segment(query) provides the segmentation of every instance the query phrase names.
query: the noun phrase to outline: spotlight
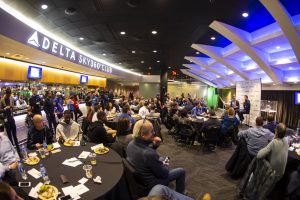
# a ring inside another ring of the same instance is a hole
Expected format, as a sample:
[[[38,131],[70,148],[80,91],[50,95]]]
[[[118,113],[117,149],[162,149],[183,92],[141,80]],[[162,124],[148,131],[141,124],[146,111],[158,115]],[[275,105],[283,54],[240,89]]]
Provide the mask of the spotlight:
[[[125,31],[121,31],[120,33],[121,35],[125,35],[127,33]]]
[[[241,14],[243,15],[242,16],[245,18],[246,18],[250,15],[246,12],[245,12]]]
[[[44,4],[40,6],[42,7],[41,8],[44,10],[46,10],[48,7],[48,5]]]
[[[154,35],[158,34],[157,33],[157,31],[153,30],[152,33]]]
[[[216,38],[215,37],[211,37],[211,40],[215,40]]]

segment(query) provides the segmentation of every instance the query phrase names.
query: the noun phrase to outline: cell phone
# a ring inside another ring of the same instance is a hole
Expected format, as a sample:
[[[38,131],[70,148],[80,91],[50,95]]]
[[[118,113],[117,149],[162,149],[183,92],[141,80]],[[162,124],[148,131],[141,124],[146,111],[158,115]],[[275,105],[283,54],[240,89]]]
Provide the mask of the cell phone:
[[[64,196],[57,199],[59,200],[72,200],[73,198],[69,195]]]
[[[30,187],[31,186],[31,182],[19,182],[19,187]]]

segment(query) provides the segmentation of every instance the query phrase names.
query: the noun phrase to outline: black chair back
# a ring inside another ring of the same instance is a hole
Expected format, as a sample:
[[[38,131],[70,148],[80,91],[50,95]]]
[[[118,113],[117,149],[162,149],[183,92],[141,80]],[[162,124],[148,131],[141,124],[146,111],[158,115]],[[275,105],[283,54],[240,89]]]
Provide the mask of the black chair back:
[[[203,138],[205,141],[218,142],[219,137],[220,127],[218,126],[210,126],[204,129],[206,130],[203,130]]]
[[[125,171],[125,178],[130,195],[133,200],[139,199],[139,198],[147,196],[151,189],[149,186],[142,184],[141,185],[141,180],[139,180],[138,176],[135,169],[134,168],[125,158],[122,158],[123,163]]]

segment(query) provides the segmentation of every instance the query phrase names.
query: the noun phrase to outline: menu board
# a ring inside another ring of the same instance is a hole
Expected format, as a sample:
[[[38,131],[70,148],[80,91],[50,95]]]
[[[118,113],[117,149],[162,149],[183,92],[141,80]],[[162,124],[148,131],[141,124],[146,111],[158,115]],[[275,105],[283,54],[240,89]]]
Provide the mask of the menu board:
[[[262,88],[260,79],[256,80],[242,81],[236,83],[236,97],[237,99],[240,103],[240,108],[243,109],[244,95],[248,95],[248,100],[249,98],[251,106],[250,109],[250,120],[249,125],[251,126],[255,126],[256,122],[255,122],[257,117],[260,116],[261,100],[261,88]]]

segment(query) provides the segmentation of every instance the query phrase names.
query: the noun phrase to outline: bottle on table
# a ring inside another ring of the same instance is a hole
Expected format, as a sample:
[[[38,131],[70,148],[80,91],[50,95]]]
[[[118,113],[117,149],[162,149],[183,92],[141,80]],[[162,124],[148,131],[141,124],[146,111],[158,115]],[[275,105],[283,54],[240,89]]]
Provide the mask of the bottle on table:
[[[43,147],[42,147],[44,150],[46,156],[50,155],[49,154],[47,143],[44,141],[43,143]]]
[[[23,157],[24,160],[27,160],[28,158],[28,154],[27,149],[24,144],[23,146],[22,144],[21,149],[21,153]]]
[[[45,158],[46,157],[46,153],[45,152],[44,147],[40,147],[38,151],[39,151],[41,158]]]
[[[21,161],[19,159],[18,164],[18,170],[20,173],[23,180],[27,180],[27,174],[23,166]]]
[[[44,181],[45,184],[49,184],[50,182],[50,180],[46,171],[46,169],[43,164],[40,164],[40,172]]]

